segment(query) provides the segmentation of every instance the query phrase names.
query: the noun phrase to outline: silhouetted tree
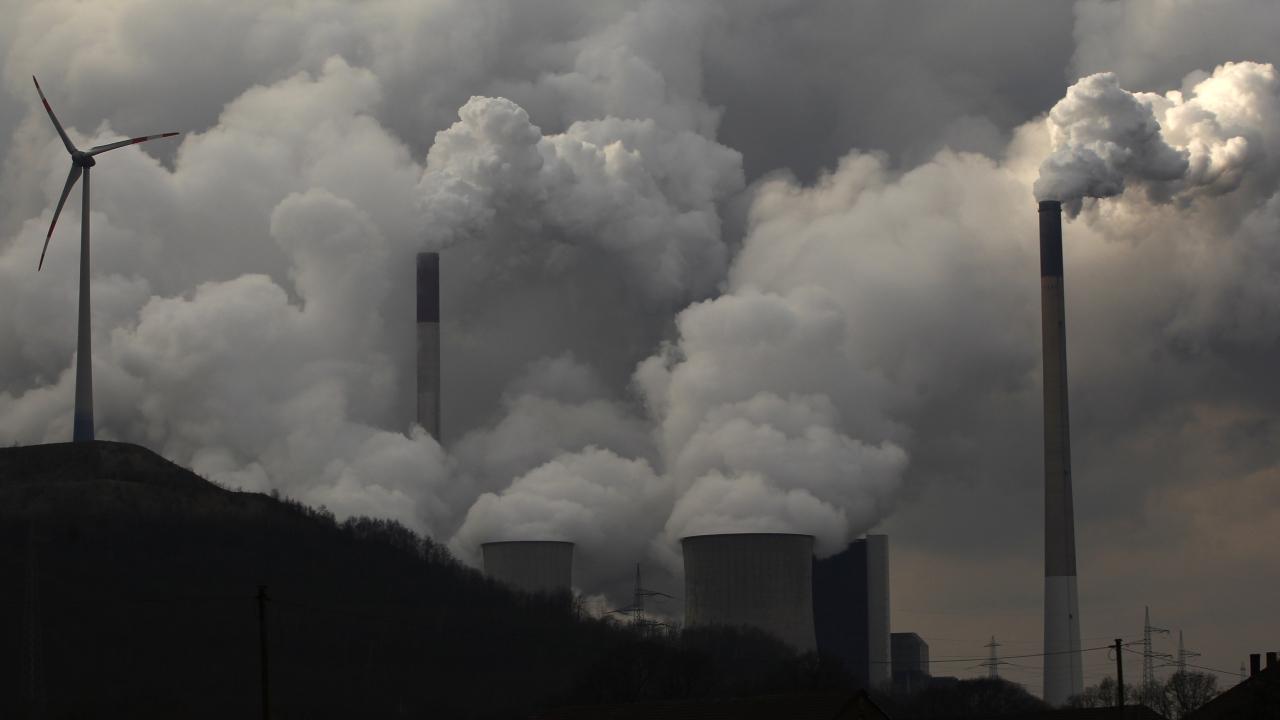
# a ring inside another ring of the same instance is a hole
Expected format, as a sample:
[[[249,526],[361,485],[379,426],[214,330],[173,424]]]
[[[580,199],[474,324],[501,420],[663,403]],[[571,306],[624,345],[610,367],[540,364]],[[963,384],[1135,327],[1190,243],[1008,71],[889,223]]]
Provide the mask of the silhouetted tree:
[[[1216,677],[1206,673],[1187,671],[1173,674],[1165,684],[1165,694],[1169,701],[1171,711],[1166,713],[1172,719],[1182,718],[1201,707],[1219,694]]]
[[[1218,694],[1216,677],[1198,672],[1174,673],[1167,681],[1157,681],[1148,687],[1139,688],[1126,684],[1125,700],[1127,705],[1144,705],[1171,720],[1178,720],[1206,703]],[[1067,707],[1080,708],[1111,707],[1116,705],[1116,684],[1114,678],[1106,677],[1096,685],[1089,687],[1069,700]]]
[[[965,680],[946,685],[931,686],[915,692],[907,693],[877,694],[875,699],[895,720],[926,719],[956,719],[991,718],[1014,714],[1047,710],[1048,706],[1020,685],[1001,679],[982,678]]]
[[[1065,705],[1069,708],[1089,708],[1112,707],[1117,705],[1116,680],[1108,675],[1097,684],[1086,688],[1080,693],[1071,697]],[[1127,683],[1125,687],[1125,700],[1127,705],[1139,705],[1139,693],[1133,685]]]

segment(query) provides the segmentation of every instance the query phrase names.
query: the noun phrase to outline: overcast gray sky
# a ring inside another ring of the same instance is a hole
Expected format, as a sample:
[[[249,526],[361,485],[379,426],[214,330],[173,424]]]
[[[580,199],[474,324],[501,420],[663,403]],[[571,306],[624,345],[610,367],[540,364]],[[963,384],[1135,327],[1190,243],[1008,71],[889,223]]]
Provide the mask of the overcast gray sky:
[[[41,274],[34,267],[69,164],[29,80],[34,73],[77,144],[174,129],[183,136],[104,155],[94,173],[94,357],[98,437],[142,443],[220,483],[284,493],[339,513],[391,516],[445,543],[470,563],[483,540],[549,536],[578,542],[577,585],[604,605],[623,602],[635,561],[647,565],[652,585],[679,594],[679,536],[699,532],[770,530],[814,533],[824,554],[869,530],[891,534],[893,629],[920,632],[936,659],[979,656],[993,634],[1011,655],[1039,651],[1043,575],[1039,301],[1035,191],[1061,196],[1077,214],[1065,224],[1068,345],[1082,629],[1087,647],[1140,636],[1144,604],[1156,624],[1182,631],[1204,665],[1234,671],[1248,653],[1276,649],[1280,579],[1271,539],[1280,523],[1280,245],[1279,12],[1271,1],[938,2],[847,0],[405,0],[287,2],[0,0],[0,325],[0,443],[63,441],[71,436],[78,198],[68,203]],[[445,444],[413,430],[413,253],[442,251]],[[1025,659],[1006,673],[1039,692],[1038,660]],[[1088,683],[1110,671],[1104,652],[1084,658]],[[972,663],[934,666],[935,674],[979,675]]]

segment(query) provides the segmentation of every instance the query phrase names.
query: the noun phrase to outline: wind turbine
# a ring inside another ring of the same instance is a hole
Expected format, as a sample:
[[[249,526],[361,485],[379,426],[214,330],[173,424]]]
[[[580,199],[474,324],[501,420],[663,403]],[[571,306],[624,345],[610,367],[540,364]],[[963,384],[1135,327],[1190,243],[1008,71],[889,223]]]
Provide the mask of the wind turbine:
[[[41,270],[47,248],[61,211],[75,183],[83,176],[81,243],[79,279],[78,335],[75,401],[73,427],[73,442],[92,441],[94,436],[91,348],[90,302],[90,169],[96,165],[95,156],[117,148],[138,144],[150,140],[178,135],[174,132],[132,138],[93,147],[86,151],[81,151],[73,145],[51,107],[34,75],[33,81],[45,108],[66,149],[71,157],[72,165],[46,237],[38,265]]]

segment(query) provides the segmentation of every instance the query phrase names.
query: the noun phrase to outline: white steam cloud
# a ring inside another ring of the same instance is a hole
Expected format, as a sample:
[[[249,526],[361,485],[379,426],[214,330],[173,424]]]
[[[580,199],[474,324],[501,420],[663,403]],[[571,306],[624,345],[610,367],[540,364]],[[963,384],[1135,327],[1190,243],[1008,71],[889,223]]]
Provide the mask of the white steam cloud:
[[[206,48],[226,71],[211,79],[183,47],[145,41],[57,2],[22,9],[20,36],[0,29],[7,94],[30,103],[24,117],[0,107],[7,146],[0,186],[0,442],[60,442],[71,435],[78,203],[69,204],[42,274],[32,272],[65,173],[66,157],[27,85],[36,71],[76,142],[106,141],[128,129],[187,129],[178,146],[104,155],[94,182],[94,354],[99,437],[141,442],[215,480],[251,490],[275,489],[343,515],[368,514],[402,520],[475,563],[479,542],[517,538],[574,540],[582,590],[620,596],[637,561],[678,569],[680,536],[712,532],[811,532],[824,555],[880,523],[913,487],[967,488],[994,477],[1011,487],[1035,477],[1038,350],[1032,194],[1080,209],[1086,198],[1115,197],[1072,225],[1073,309],[1073,386],[1112,389],[1099,401],[1117,436],[1214,400],[1180,379],[1189,364],[1208,387],[1233,387],[1235,361],[1272,370],[1280,268],[1273,242],[1280,224],[1280,83],[1271,64],[1228,62],[1161,95],[1126,91],[1106,72],[1081,79],[1043,120],[1001,106],[1002,127],[985,117],[938,120],[976,93],[968,76],[919,121],[937,132],[902,153],[919,163],[847,148],[837,162],[824,146],[844,133],[806,125],[808,101],[793,77],[761,75],[762,93],[740,78],[783,17],[751,4],[747,29],[727,21],[740,5],[634,2],[619,10],[594,3],[406,3],[388,1],[354,5],[245,3],[222,15],[199,3],[171,16],[171,37],[222,38]],[[445,443],[412,428],[412,255],[425,248],[442,252]],[[780,171],[747,181],[743,162],[794,146],[830,167],[810,183]],[[905,63],[900,94],[926,103],[938,89]],[[795,27],[833,26],[834,3],[796,10]],[[868,129],[890,127],[901,113],[888,101],[866,108]],[[748,139],[787,129],[764,144],[729,148],[721,124]],[[196,79],[150,92],[139,89],[174,73]],[[864,118],[853,96],[837,98],[842,114]],[[1150,287],[1115,281],[1147,273],[1164,279]],[[948,141],[986,154],[935,149]]]
[[[1171,91],[1165,95],[1126,92],[1113,73],[1099,73],[1079,80],[1048,114],[1053,153],[1044,161],[1033,191],[1039,200],[1061,200],[1072,214],[1079,211],[1083,198],[1104,198],[1119,195],[1131,184],[1145,189],[1150,200],[1188,202],[1198,195],[1218,195],[1233,191],[1241,184],[1248,169],[1261,163],[1275,147],[1276,138],[1267,118],[1279,107],[1280,83],[1274,67],[1257,63],[1226,63],[1204,79],[1189,80],[1186,91]]]

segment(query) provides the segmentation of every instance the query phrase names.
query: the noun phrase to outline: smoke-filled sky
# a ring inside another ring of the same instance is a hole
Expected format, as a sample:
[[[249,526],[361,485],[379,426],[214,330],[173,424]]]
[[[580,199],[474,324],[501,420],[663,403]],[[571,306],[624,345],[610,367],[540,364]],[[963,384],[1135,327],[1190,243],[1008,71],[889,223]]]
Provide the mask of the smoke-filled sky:
[[[924,635],[934,660],[980,655],[993,634],[1011,655],[1039,651],[1043,565],[1037,197],[1064,200],[1068,340],[1082,629],[1086,648],[1140,635],[1144,604],[1156,624],[1182,631],[1203,665],[1235,671],[1247,653],[1275,649],[1280,582],[1273,547],[1280,510],[1280,47],[1280,13],[1271,1],[906,2],[902,0],[406,0],[282,2],[0,0],[0,443],[54,442],[71,436],[80,193],[68,203],[39,275],[35,266],[69,163],[29,80],[34,73],[78,146],[171,129],[184,135],[102,155],[94,172],[93,332],[98,437],[142,443],[222,484],[286,494],[338,513],[395,517],[474,562],[483,540],[538,538],[576,541],[576,584],[604,607],[625,604],[636,561],[653,587],[680,594],[679,537],[707,531],[811,532],[825,555],[868,530],[891,534],[893,629]],[[442,252],[443,446],[413,427],[413,253]],[[1039,692],[1038,662],[1030,658],[1005,673]],[[1087,683],[1110,671],[1104,652],[1084,659]],[[977,674],[971,662],[934,666],[935,674]]]

